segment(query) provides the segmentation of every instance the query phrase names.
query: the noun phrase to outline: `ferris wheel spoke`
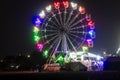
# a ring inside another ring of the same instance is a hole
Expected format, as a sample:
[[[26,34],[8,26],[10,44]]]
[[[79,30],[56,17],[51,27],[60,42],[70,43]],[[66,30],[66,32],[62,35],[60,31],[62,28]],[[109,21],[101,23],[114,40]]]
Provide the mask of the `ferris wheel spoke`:
[[[56,46],[59,40],[59,36],[58,39],[57,37],[51,46],[50,46],[48,50],[52,49],[51,53],[49,57],[49,60],[50,58],[51,59],[52,56],[54,55]],[[50,60],[49,61],[49,63],[52,61]]]
[[[79,33],[84,34],[88,32],[80,31],[69,31],[72,33]]]
[[[70,35],[75,37],[81,39],[80,37],[71,33],[67,33],[70,34]]]
[[[61,14],[60,10],[59,12],[58,10],[59,14],[58,12],[59,16],[61,25],[63,24]]]
[[[55,39],[53,43],[53,44],[52,43],[48,49],[49,50],[54,47],[55,44],[56,45],[59,40],[59,37]]]
[[[69,38],[71,38],[72,42],[75,42],[77,44],[79,43],[76,41],[77,40],[72,37],[70,35]]]
[[[70,12],[65,25],[68,25],[68,23],[72,16],[73,12],[73,10]]]
[[[59,35],[55,35],[55,36],[45,42],[47,43],[43,44],[45,45],[49,43],[57,37]]]
[[[46,38],[47,37],[56,35],[58,33],[51,33],[53,34],[46,35],[41,38]]]
[[[71,30],[76,30],[86,27],[83,25],[79,26],[78,26],[71,28],[69,29]]]
[[[40,31],[49,32],[56,32],[58,30],[48,30],[44,29],[46,30],[42,30]]]
[[[77,17],[78,19],[79,13],[69,22],[68,26],[70,26],[76,19]]]
[[[57,22],[57,23],[60,27],[60,22],[59,21],[56,17],[56,13],[55,15],[52,11],[53,16]]]
[[[46,26],[49,26],[51,28],[56,29],[58,28],[52,25],[47,24]]]
[[[66,37],[67,36],[63,35],[62,44],[62,51],[63,49],[65,53],[67,50],[67,45],[68,47]]]
[[[66,12],[67,14],[66,9],[65,7],[64,16],[64,26],[66,22]]]
[[[75,52],[77,52],[76,48],[75,47],[72,42],[68,36],[67,34],[66,36],[67,38]]]
[[[54,26],[55,28],[59,26],[56,23],[54,23],[54,21],[52,20],[50,22],[52,22],[53,24],[56,25]],[[57,26],[55,27],[55,26]]]
[[[70,26],[69,29],[80,23],[86,19],[84,18],[80,20],[71,25],[68,26]]]
[[[53,18],[46,17],[48,20],[49,21],[55,25],[55,26],[59,26],[51,19]]]
[[[59,40],[59,41],[56,46],[55,51],[56,52],[57,51],[61,41],[61,37]]]

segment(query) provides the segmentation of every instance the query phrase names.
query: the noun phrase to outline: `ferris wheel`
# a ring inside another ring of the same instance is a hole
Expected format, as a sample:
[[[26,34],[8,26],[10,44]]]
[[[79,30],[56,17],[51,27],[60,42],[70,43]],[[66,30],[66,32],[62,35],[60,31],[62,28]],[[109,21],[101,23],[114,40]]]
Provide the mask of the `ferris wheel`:
[[[66,53],[68,51],[73,51],[77,52],[77,50],[81,48],[83,46],[93,47],[93,39],[95,38],[95,34],[94,27],[95,29],[94,23],[91,18],[91,15],[86,12],[84,7],[79,5],[78,4],[73,2],[69,2],[66,0],[67,1],[54,2],[53,4],[49,5],[42,10],[41,11],[36,19],[35,18],[34,28],[33,33],[34,31],[34,39],[36,43],[38,51],[43,51],[45,56],[46,55],[51,54],[56,52],[59,51]]]

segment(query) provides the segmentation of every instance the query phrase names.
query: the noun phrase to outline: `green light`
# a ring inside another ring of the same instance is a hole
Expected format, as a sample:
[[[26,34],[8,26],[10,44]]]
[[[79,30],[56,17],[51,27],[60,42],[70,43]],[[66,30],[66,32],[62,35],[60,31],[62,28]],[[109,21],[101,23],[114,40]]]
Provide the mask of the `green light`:
[[[40,37],[38,36],[34,36],[34,39],[37,43],[40,39]]]
[[[48,56],[48,50],[46,50],[43,52],[43,55],[46,59]]]
[[[62,62],[64,61],[64,58],[61,56],[59,56],[57,60],[57,61]]]

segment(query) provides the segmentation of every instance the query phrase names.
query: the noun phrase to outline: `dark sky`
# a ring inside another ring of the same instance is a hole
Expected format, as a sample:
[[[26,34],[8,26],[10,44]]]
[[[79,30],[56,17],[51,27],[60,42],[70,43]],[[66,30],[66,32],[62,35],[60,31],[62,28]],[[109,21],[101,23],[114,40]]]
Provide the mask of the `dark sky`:
[[[41,10],[43,8],[47,6],[47,4],[51,3],[54,0],[1,0],[0,5],[0,20],[1,23],[0,28],[0,55],[16,54],[22,52],[29,52],[33,50],[34,50],[34,43],[32,39],[32,30],[33,26],[32,21],[33,17],[37,15]],[[98,51],[105,50],[108,52],[115,52],[118,47],[120,44],[120,1],[118,0],[70,0],[82,4],[84,4],[86,8],[87,12],[91,13],[93,19],[94,19],[96,27],[96,37],[94,41],[94,48],[91,50]]]

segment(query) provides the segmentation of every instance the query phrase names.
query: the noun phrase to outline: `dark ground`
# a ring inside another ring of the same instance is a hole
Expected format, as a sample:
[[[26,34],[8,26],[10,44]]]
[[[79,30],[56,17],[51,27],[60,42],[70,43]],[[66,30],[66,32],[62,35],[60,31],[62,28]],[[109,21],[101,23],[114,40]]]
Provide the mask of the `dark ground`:
[[[90,72],[85,71],[83,72],[48,72],[50,73],[43,72],[39,73],[41,72],[1,72],[0,75],[0,80],[2,79],[3,80],[120,80],[120,72],[116,71],[101,71],[97,72],[97,71],[92,72],[94,71]]]

